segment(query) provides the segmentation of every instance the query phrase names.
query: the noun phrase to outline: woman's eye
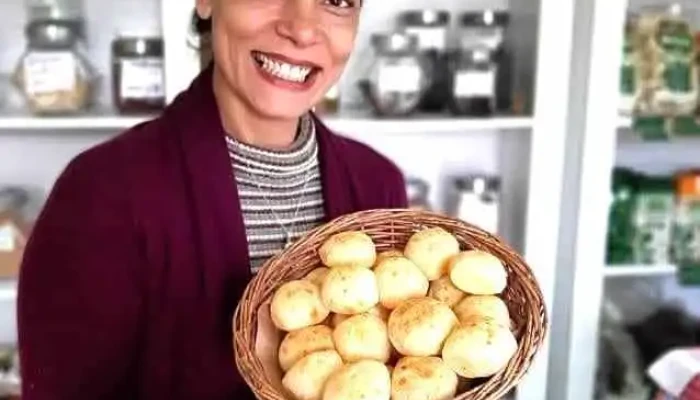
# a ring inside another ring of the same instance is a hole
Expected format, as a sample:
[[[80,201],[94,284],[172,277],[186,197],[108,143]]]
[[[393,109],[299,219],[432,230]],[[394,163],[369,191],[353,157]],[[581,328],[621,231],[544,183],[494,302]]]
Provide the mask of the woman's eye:
[[[355,1],[351,0],[326,0],[326,4],[330,5],[334,7],[343,8],[353,8],[355,5]]]

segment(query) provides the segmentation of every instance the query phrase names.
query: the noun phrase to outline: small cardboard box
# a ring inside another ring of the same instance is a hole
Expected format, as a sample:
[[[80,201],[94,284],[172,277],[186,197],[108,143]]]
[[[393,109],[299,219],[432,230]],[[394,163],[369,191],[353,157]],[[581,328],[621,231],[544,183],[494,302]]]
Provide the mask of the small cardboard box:
[[[12,213],[5,212],[0,214],[0,279],[13,279],[18,277],[28,232],[27,226],[20,217]]]

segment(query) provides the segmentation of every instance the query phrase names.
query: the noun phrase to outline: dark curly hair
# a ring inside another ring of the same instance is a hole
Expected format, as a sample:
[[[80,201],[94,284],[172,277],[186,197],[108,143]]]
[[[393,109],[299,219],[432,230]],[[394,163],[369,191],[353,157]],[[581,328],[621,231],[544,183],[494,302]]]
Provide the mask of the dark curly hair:
[[[204,19],[199,16],[196,11],[193,11],[192,24],[194,31],[201,35],[210,33],[212,28],[211,22],[211,18]]]

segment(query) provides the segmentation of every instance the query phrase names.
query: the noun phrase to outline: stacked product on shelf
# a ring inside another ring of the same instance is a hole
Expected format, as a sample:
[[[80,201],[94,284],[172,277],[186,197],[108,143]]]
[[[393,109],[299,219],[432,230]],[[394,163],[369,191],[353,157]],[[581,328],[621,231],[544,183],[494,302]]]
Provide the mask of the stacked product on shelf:
[[[681,276],[686,283],[699,283],[700,269],[700,171],[682,171],[673,176],[649,176],[628,169],[618,168],[613,174],[612,200],[609,217],[609,228],[607,244],[607,263],[612,266],[633,264],[640,265],[660,265],[675,264],[681,267]]]
[[[621,68],[619,110],[621,114],[634,116],[634,129],[643,137],[649,139],[668,139],[672,137],[700,134],[699,110],[700,86],[700,62],[698,58],[697,33],[693,24],[699,22],[695,10],[675,4],[669,6],[643,8],[639,14],[631,14],[626,23],[623,50],[623,62]]]

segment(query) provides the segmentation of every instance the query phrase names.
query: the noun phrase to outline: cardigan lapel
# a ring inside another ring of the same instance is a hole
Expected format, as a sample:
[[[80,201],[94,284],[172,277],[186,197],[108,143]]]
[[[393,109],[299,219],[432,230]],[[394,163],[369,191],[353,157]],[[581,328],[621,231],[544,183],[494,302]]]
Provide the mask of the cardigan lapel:
[[[188,181],[197,219],[193,221],[195,232],[202,242],[199,247],[206,254],[201,254],[207,268],[212,268],[217,265],[230,270],[218,271],[208,271],[204,273],[205,285],[217,286],[222,278],[233,275],[239,285],[247,283],[251,275],[246,234],[242,215],[239,204],[239,196],[225,140],[225,134],[212,88],[213,68],[210,64],[193,82],[191,86],[176,99],[171,110],[180,137],[185,167],[184,173]]]

